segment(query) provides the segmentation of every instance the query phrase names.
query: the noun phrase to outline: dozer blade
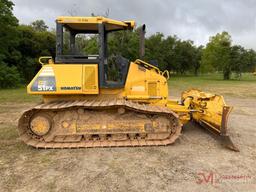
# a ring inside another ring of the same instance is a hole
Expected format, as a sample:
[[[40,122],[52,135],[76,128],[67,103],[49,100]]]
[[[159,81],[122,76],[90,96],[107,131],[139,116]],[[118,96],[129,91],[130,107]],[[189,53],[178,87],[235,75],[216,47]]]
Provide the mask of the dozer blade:
[[[228,133],[228,131],[227,124],[229,115],[232,110],[232,107],[226,105],[222,96],[218,95],[214,95],[209,93],[205,93],[198,90],[193,89],[188,91],[183,92],[182,97],[183,102],[191,109],[192,115],[193,120],[197,122],[202,126],[211,132],[215,133],[215,134],[219,135],[222,145],[231,150],[236,151],[238,152],[239,150],[234,144],[231,139]]]
[[[230,137],[227,132],[227,125],[228,117],[232,109],[232,107],[226,106],[223,107],[222,116],[221,127],[220,132],[221,140],[224,146],[234,151],[240,152],[239,151],[239,150],[233,143]]]
[[[239,149],[235,146],[230,137],[227,130],[227,125],[228,117],[231,111],[232,111],[232,107],[228,106],[224,106],[222,112],[222,117],[220,129],[217,128],[219,127],[215,127],[212,125],[203,120],[199,120],[200,125],[201,125],[205,128],[206,128],[210,131],[216,133],[220,136],[220,138],[222,145],[229,149],[234,151],[239,152]]]

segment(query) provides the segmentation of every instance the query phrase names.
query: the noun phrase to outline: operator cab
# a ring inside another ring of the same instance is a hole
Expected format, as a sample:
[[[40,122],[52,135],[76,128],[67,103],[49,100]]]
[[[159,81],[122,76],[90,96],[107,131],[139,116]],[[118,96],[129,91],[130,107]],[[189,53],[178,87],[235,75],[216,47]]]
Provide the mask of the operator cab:
[[[108,18],[100,17],[58,17],[56,21],[56,53],[55,64],[98,64],[99,74],[99,82],[100,88],[119,88],[124,87],[125,81],[127,76],[129,65],[129,60],[124,58],[121,56],[108,56],[107,49],[108,51],[108,43],[107,45],[108,34],[116,31],[125,30],[132,30],[135,26],[135,21],[121,21],[113,20]],[[94,50],[94,53],[86,53],[86,49],[78,45],[83,40],[80,35],[86,35],[87,38],[97,38],[96,42],[98,46],[98,50]],[[114,63],[117,73],[115,78],[111,77],[109,69],[109,64]]]

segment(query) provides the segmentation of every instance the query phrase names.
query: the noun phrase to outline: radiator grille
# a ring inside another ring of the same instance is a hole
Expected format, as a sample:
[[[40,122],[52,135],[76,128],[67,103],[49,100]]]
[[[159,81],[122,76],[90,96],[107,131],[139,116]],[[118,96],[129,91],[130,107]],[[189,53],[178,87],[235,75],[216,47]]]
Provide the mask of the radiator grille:
[[[86,91],[95,90],[97,89],[97,75],[96,77],[97,70],[96,72],[97,68],[98,67],[92,66],[86,66],[84,69],[84,88]]]

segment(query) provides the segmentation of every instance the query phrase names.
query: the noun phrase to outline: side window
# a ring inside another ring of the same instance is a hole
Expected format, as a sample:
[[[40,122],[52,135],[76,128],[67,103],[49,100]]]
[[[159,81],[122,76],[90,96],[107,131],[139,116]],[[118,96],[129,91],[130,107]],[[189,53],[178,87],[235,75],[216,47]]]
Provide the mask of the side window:
[[[78,31],[70,30],[64,27],[63,38],[63,55],[67,55],[84,56],[98,56],[99,54],[98,34],[87,34],[81,33]]]
[[[129,64],[129,60],[119,55],[117,56],[111,55],[113,56],[108,57],[108,63],[109,64],[105,65],[106,77],[107,83],[119,83],[123,84],[126,78],[128,72]]]

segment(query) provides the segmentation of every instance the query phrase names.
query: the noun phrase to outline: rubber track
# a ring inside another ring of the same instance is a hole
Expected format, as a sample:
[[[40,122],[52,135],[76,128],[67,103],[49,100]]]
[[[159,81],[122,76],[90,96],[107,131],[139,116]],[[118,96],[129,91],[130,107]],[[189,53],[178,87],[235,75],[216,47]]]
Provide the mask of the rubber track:
[[[40,104],[31,109],[24,112],[19,120],[18,127],[20,137],[22,141],[31,146],[38,148],[78,148],[101,147],[139,146],[167,145],[173,143],[179,136],[181,130],[181,126],[179,122],[178,115],[166,107],[154,106],[143,104],[139,104],[134,102],[121,99],[117,99],[115,100],[86,100],[64,101],[60,101]],[[70,108],[72,107],[82,107],[88,109],[98,109],[117,108],[122,107],[126,109],[143,113],[152,114],[161,114],[169,116],[171,118],[176,118],[177,122],[176,132],[164,140],[153,140],[137,139],[121,141],[105,140],[89,140],[91,141],[82,140],[79,142],[45,142],[32,136],[29,132],[29,123],[31,116],[39,110],[57,110]]]

